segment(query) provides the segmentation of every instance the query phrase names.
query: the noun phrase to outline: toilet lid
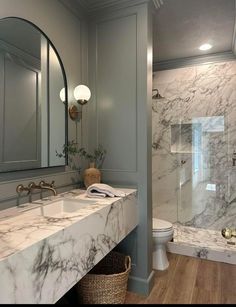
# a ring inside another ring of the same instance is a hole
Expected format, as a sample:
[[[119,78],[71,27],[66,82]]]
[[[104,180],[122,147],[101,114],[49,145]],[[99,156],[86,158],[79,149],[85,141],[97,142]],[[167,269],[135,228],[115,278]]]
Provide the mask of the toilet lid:
[[[153,218],[153,231],[163,231],[171,229],[173,225],[171,225],[173,224],[169,222],[164,220]]]

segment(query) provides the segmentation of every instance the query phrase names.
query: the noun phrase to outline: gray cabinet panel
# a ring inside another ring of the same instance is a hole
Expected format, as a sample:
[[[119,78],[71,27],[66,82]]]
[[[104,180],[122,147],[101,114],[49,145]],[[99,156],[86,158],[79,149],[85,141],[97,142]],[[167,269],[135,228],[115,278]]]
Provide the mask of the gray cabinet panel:
[[[106,148],[108,153],[104,163],[103,168],[107,170],[136,171],[137,157],[137,130],[136,126],[137,116],[137,80],[136,76],[137,56],[137,38],[136,15],[131,15],[101,23],[97,25],[97,114],[98,136],[98,143],[101,143]]]

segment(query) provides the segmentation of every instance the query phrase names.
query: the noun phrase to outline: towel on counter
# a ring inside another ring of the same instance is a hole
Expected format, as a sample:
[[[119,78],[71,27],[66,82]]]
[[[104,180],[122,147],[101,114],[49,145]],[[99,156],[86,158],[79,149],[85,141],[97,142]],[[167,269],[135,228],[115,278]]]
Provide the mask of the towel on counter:
[[[88,197],[123,197],[126,195],[123,191],[115,189],[107,184],[106,184],[97,183],[93,184],[88,187],[86,192]]]

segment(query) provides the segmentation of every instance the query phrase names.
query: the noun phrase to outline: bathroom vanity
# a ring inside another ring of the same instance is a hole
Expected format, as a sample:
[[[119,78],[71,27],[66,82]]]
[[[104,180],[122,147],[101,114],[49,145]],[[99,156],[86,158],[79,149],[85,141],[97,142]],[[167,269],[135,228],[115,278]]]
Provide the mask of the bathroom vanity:
[[[138,225],[137,191],[132,189],[122,189],[125,193],[126,197],[104,198],[88,198],[83,190],[77,189],[18,207],[0,211],[0,303],[55,303],[104,257],[111,250]]]

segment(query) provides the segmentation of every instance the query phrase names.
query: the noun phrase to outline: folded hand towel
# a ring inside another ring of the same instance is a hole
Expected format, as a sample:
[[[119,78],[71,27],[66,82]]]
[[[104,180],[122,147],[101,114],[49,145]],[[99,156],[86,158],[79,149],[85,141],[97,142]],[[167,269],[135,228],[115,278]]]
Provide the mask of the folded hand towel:
[[[86,192],[88,197],[124,197],[126,194],[122,191],[116,189],[106,184],[97,183],[93,184],[88,187]]]

